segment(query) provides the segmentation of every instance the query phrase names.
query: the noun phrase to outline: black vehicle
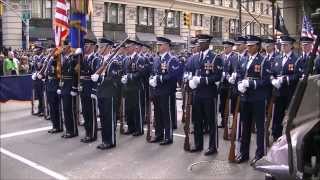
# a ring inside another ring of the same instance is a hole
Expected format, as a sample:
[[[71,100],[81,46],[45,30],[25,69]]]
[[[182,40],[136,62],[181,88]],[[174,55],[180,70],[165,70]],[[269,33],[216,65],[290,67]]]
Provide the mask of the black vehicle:
[[[314,76],[310,76],[305,80],[300,80],[294,96],[289,107],[287,115],[285,118],[286,125],[285,126],[285,134],[276,141],[269,150],[266,156],[260,160],[255,165],[255,169],[266,173],[266,179],[279,179],[283,180],[288,179],[305,179],[320,180],[320,75],[316,75]]]

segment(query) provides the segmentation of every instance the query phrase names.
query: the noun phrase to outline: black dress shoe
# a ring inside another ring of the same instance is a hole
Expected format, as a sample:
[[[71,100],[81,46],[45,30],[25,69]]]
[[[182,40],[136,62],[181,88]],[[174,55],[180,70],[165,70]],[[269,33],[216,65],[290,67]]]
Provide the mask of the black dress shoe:
[[[206,156],[212,155],[217,153],[217,149],[215,148],[209,148],[209,150],[208,148],[204,154]]]
[[[87,141],[91,138],[87,136],[85,137],[81,139],[80,138],[80,142],[87,143]]]
[[[249,157],[248,156],[240,155],[235,159],[235,163],[239,163],[238,164],[245,162],[249,160]]]
[[[135,132],[131,135],[136,136],[140,136],[144,134],[143,132]]]
[[[104,149],[109,149],[114,147],[116,146],[111,144],[105,143],[101,143],[101,144],[97,146],[97,149],[106,150]]]
[[[53,133],[54,129],[55,130],[57,129],[53,128],[49,130],[48,129],[48,133]]]
[[[224,125],[222,124],[217,126],[219,128],[224,128]]]
[[[199,147],[193,147],[195,148],[191,148],[190,151],[191,153],[200,152],[204,149]]]
[[[160,145],[168,145],[173,143],[173,141],[168,139],[166,139],[162,141],[161,140]]]
[[[122,134],[127,135],[129,135],[133,133],[133,131],[126,131]]]
[[[73,134],[67,133],[63,135],[60,137],[67,138],[72,138],[78,136],[77,134]]]
[[[55,129],[51,132],[54,134],[55,133],[59,133],[64,131],[61,129]]]
[[[150,143],[156,143],[162,141],[162,138],[160,137],[153,137],[150,141]]]
[[[255,158],[250,161],[250,166],[256,165],[255,164],[256,162],[262,158],[262,156],[256,156]]]
[[[44,112],[43,114],[42,112],[38,114],[39,117],[43,117],[44,116]]]

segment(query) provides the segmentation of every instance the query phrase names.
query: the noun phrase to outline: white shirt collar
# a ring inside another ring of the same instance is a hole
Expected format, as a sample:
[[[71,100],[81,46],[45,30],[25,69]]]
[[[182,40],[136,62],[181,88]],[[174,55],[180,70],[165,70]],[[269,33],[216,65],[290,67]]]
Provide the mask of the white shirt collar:
[[[249,56],[249,60],[254,60],[255,58],[258,54],[259,53],[255,53],[255,54],[251,56],[250,54]]]
[[[162,54],[160,54],[160,58],[162,59],[163,58],[168,54],[170,53],[168,51]]]
[[[230,56],[231,56],[232,52],[231,52],[227,54],[225,54],[227,60]]]
[[[203,58],[205,58],[209,52],[211,50],[209,48],[204,51],[203,52]]]
[[[291,56],[292,52],[291,50],[290,52],[286,54],[284,52],[284,56],[286,56],[288,58]]]

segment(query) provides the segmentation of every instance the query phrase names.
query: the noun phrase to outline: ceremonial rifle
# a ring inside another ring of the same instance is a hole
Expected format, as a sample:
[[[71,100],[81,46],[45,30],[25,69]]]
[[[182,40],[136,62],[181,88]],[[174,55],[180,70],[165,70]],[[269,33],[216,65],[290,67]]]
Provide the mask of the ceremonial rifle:
[[[231,144],[229,152],[229,154],[228,158],[229,162],[234,162],[235,160],[236,153],[235,152],[236,146],[235,142],[236,140],[237,128],[238,126],[237,117],[239,109],[240,101],[240,95],[238,96],[237,97],[235,111],[234,110],[233,118],[231,134],[231,136],[230,140]]]
[[[183,112],[185,118],[184,127],[185,136],[184,145],[184,150],[189,151],[190,151],[190,136],[189,138],[190,130],[190,126],[192,111],[192,91],[190,87],[188,85],[187,81],[184,85],[185,94],[184,97],[185,104]]]

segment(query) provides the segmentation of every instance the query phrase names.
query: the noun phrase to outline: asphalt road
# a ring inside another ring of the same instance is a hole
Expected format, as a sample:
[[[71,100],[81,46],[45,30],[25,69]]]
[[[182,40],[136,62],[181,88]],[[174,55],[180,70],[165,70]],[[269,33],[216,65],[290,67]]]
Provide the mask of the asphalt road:
[[[184,134],[180,122],[178,123],[179,128],[174,131],[174,144],[167,146],[162,146],[146,143],[145,136],[136,137],[121,135],[117,134],[117,147],[110,150],[102,151],[95,148],[101,141],[99,136],[98,141],[88,144],[84,144],[80,142],[80,138],[84,135],[84,128],[79,126],[80,136],[72,139],[61,139],[60,134],[52,135],[47,133],[51,122],[35,116],[30,116],[30,102],[22,102],[10,101],[0,105],[1,119],[1,179],[109,179],[250,179],[255,180],[264,179],[264,175],[256,171],[247,163],[239,165],[228,163],[227,158],[230,142],[222,140],[223,129],[219,129],[220,136],[218,154],[208,157],[203,155],[203,152],[193,154],[183,151]],[[255,138],[252,136],[251,151],[252,158],[255,150]],[[181,119],[180,103],[178,103],[178,119]],[[197,165],[191,166],[194,162]]]

